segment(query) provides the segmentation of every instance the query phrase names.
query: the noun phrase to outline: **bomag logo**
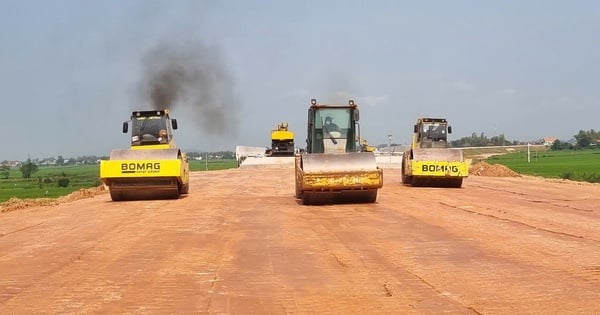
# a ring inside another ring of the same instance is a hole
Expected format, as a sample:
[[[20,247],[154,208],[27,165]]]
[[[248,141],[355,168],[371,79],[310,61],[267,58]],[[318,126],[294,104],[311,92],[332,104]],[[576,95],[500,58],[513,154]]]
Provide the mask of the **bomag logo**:
[[[161,166],[159,162],[155,162],[139,163],[131,162],[129,163],[122,163],[121,166],[121,171],[123,174],[132,173],[156,173],[160,172],[160,170]]]
[[[442,172],[449,173],[447,172],[455,173],[459,172],[458,166],[454,165],[451,166],[447,165],[422,164],[422,171],[425,172]]]

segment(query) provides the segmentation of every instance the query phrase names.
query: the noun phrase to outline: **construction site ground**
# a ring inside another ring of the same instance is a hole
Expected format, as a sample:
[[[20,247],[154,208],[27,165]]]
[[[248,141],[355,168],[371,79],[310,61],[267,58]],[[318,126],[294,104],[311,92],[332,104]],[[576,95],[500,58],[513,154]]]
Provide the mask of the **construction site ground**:
[[[302,206],[294,196],[294,165],[286,163],[275,167],[247,168],[191,173],[190,194],[178,200],[112,202],[106,192],[84,194],[79,198],[45,205],[3,206],[0,216],[0,314],[66,313],[77,314],[103,313],[158,314],[441,314],[600,314],[600,185],[508,175],[499,170],[485,175],[485,165],[476,170],[478,174],[465,179],[462,189],[410,187],[400,184],[400,170],[392,164],[380,163],[384,169],[384,185],[375,204],[352,204],[317,206]]]

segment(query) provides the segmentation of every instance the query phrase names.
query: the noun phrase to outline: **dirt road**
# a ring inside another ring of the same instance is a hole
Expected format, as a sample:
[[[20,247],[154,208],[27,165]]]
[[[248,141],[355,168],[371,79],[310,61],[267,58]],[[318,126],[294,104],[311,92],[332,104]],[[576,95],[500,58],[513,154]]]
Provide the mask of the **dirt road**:
[[[190,195],[180,200],[112,202],[107,194],[50,207],[36,207],[0,213],[0,314],[60,313],[122,313],[145,314],[229,313],[234,314],[428,314],[451,313],[461,314],[566,313],[592,314],[600,311],[600,185],[564,183],[525,178],[468,177],[461,189],[421,188],[404,187],[399,182],[400,175],[397,169],[384,169],[384,183],[376,204],[315,206],[299,206],[294,197],[293,169],[239,169],[191,174]]]

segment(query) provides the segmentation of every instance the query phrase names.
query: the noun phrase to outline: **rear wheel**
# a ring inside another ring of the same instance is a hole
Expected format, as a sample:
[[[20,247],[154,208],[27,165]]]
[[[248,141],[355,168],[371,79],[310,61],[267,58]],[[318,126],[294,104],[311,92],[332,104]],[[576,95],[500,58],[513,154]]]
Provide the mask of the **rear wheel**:
[[[182,185],[182,186],[180,190],[180,194],[188,194],[189,192],[189,184],[186,184]]]
[[[377,198],[377,190],[373,190],[365,193],[364,202],[369,203],[375,203]]]
[[[314,192],[312,191],[306,191],[302,193],[302,199],[303,205],[315,205],[336,204],[336,199],[337,193]]]
[[[173,192],[170,197],[170,199],[179,199],[181,194],[180,193],[178,189],[177,191]]]
[[[455,188],[461,188],[463,180],[463,178],[459,178],[457,179],[453,179],[451,183],[450,182],[450,187]]]
[[[427,179],[425,178],[418,177],[414,178],[412,177],[410,178],[410,182],[409,184],[413,187],[420,187],[427,186]]]
[[[112,200],[115,201],[122,201],[124,200],[123,193],[119,191],[116,191],[110,190],[110,195]]]
[[[304,205],[309,205],[313,204],[314,199],[313,195],[315,194],[311,192],[302,192],[300,197],[301,197],[303,206]]]

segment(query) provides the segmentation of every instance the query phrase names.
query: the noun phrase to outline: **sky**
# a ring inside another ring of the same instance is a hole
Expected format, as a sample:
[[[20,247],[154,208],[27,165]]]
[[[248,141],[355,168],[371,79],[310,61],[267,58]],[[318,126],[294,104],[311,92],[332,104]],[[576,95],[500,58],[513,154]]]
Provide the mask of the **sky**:
[[[567,141],[581,130],[600,129],[600,90],[597,86],[600,72],[600,1],[393,1],[292,0],[288,1],[107,0],[103,1],[75,0],[34,1],[0,0],[0,86],[3,122],[0,129],[9,141],[0,148],[0,161],[51,157],[108,156],[112,149],[129,147],[129,137],[120,130],[133,111],[168,107],[180,128],[174,132],[177,145],[186,151],[234,151],[237,145],[270,146],[270,131],[280,122],[288,122],[298,147],[305,146],[307,110],[313,97],[322,104],[345,104],[352,98],[360,108],[362,137],[375,145],[388,143],[388,135],[398,144],[409,143],[417,117],[446,117],[453,128],[452,139],[483,133],[489,137],[502,134],[509,140],[529,141],[552,136]],[[175,78],[176,93],[157,101],[153,88],[158,78]]]

